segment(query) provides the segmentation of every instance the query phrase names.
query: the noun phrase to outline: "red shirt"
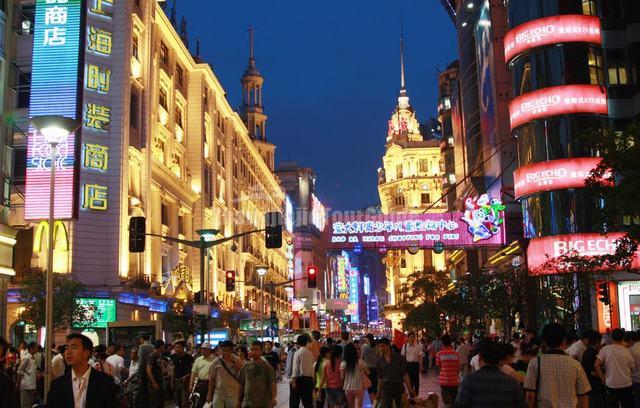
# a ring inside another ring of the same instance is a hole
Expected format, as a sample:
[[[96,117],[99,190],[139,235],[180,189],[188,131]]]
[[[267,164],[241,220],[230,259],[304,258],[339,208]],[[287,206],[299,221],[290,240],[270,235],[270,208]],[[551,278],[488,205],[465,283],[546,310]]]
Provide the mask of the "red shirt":
[[[445,346],[441,351],[436,354],[436,363],[440,368],[439,381],[439,385],[444,386],[456,386],[459,384],[460,358],[458,353],[450,346]]]
[[[335,366],[335,370],[332,370],[331,363],[330,359],[326,361],[324,368],[324,374],[327,385],[327,388],[333,388],[335,389],[342,388],[343,384],[340,374],[340,367],[341,361],[339,358],[336,362]]]

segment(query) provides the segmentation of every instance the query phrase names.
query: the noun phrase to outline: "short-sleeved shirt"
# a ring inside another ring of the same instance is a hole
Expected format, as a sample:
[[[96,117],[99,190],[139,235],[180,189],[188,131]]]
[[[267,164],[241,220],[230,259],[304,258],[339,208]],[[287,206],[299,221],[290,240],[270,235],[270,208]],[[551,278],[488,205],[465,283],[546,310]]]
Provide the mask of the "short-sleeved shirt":
[[[342,387],[342,380],[340,374],[340,368],[341,362],[339,358],[335,365],[335,369],[332,368],[331,360],[327,360],[324,366],[324,375],[326,379],[327,388],[332,388],[336,389]]]
[[[377,364],[377,372],[380,383],[385,384],[385,383],[396,384],[402,384],[404,376],[407,374],[405,360],[398,352],[391,352],[390,362],[387,362],[384,357],[380,357]]]
[[[198,380],[203,381],[207,381],[209,377],[210,368],[214,360],[213,356],[211,356],[207,359],[203,356],[199,356],[194,362],[192,367],[191,372],[196,374]]]
[[[234,355],[232,363],[224,362],[221,357],[216,358],[211,365],[210,372],[211,377],[215,379],[215,386],[216,384],[215,393],[224,393],[225,396],[237,396],[239,391],[239,378],[240,371],[237,367],[241,364]]]
[[[587,348],[583,341],[582,340],[578,340],[572,344],[566,351],[566,353],[577,361],[581,363],[583,355]]]
[[[272,350],[271,352],[266,352],[263,356],[266,361],[277,371],[278,367],[280,361],[279,356],[276,352]]]
[[[455,403],[455,407],[466,408],[526,408],[527,406],[522,390],[516,380],[501,372],[497,366],[493,365],[485,365],[479,370],[466,376],[459,387]]]
[[[632,386],[632,372],[635,362],[633,357],[629,350],[625,347],[617,344],[614,344],[605,346],[599,351],[598,358],[603,364],[605,372],[605,382],[607,387],[615,389],[624,388]]]
[[[379,355],[376,347],[368,344],[364,344],[361,349],[362,355],[362,359],[366,362],[367,367],[372,368],[376,368],[377,363],[379,358]]]
[[[405,343],[401,351],[401,355],[405,358],[408,363],[419,363],[424,354],[422,351],[422,346],[419,342],[411,346],[409,343]]]
[[[524,384],[525,391],[537,392],[537,408],[576,408],[578,401],[578,397],[588,394],[591,388],[582,366],[575,360],[559,350],[553,350],[540,356],[540,369],[537,357],[532,359],[528,366]],[[537,386],[539,368],[540,370],[539,382]]]
[[[360,390],[363,388],[362,383],[362,370],[367,367],[365,363],[362,359],[358,359],[356,367],[354,367],[353,371],[348,371],[345,360],[340,363],[340,369],[344,371],[344,377],[343,388],[345,391],[350,390]]]
[[[247,408],[270,408],[273,397],[272,392],[272,386],[275,382],[275,373],[271,366],[265,361],[250,361],[242,367],[239,377],[240,386],[244,387],[244,398],[242,402],[242,407]]]
[[[185,352],[181,357],[176,354],[171,355],[171,359],[174,369],[174,378],[178,380],[183,378],[191,373],[192,366],[194,362],[194,358],[190,355]]]
[[[151,368],[151,372],[156,383],[162,388],[164,387],[163,374],[162,368],[163,366],[163,355],[154,351],[154,352],[150,354],[147,358],[146,365]]]
[[[632,379],[633,383],[640,383],[640,342],[636,342],[633,346],[628,349],[631,353],[633,357],[635,362],[634,367],[632,374]]]
[[[450,346],[444,348],[436,354],[436,365],[440,367],[439,380],[439,385],[452,387],[459,385],[460,361],[460,355]]]

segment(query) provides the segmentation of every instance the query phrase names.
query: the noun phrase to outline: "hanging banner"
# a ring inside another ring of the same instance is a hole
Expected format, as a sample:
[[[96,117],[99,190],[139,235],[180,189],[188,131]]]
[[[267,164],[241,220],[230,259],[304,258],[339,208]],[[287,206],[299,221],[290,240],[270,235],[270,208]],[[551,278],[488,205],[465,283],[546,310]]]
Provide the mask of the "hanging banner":
[[[559,15],[538,19],[524,23],[512,29],[504,36],[505,56],[505,61],[508,63],[517,56],[525,52],[534,48],[560,43],[581,42],[602,45],[601,25],[600,20],[597,16],[577,15]]]
[[[608,115],[607,95],[606,90],[598,85],[566,85],[546,88],[522,95],[514,99],[509,105],[511,130],[531,121],[554,116],[581,113]]]

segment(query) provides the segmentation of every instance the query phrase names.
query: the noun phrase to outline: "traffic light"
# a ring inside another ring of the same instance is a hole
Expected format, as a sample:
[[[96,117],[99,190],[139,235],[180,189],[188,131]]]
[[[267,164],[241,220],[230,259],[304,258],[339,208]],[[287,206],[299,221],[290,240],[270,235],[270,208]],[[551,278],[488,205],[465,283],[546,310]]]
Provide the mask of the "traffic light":
[[[308,288],[316,288],[317,286],[317,267],[312,265],[307,267],[307,284]]]
[[[267,226],[265,229],[265,234],[266,248],[282,248],[282,226]]]
[[[597,290],[599,298],[597,299],[601,302],[606,305],[610,305],[610,298],[609,287],[608,282],[602,282],[597,285]]]
[[[129,251],[133,253],[137,253],[144,252],[145,248],[145,239],[146,221],[145,217],[139,216],[135,216],[130,218],[129,231]]]
[[[265,215],[265,234],[266,248],[282,248],[282,214],[278,212],[266,212]]]
[[[234,292],[235,290],[235,283],[236,275],[235,271],[227,271],[226,274],[226,291],[229,292]]]

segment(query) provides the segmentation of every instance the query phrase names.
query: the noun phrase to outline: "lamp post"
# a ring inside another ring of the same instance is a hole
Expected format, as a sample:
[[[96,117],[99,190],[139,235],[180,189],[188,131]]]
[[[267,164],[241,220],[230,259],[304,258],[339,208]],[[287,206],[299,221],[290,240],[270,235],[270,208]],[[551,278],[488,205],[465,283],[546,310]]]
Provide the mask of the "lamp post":
[[[50,184],[48,230],[48,253],[45,289],[45,394],[47,397],[52,377],[51,368],[52,358],[53,330],[53,262],[54,250],[55,194],[55,180],[57,148],[59,144],[65,142],[68,136],[72,133],[79,127],[79,123],[74,119],[52,115],[33,117],[31,122],[36,131],[43,135],[45,140],[50,146]]]
[[[260,318],[261,338],[265,337],[264,336],[264,299],[263,282],[264,276],[267,272],[267,266],[259,266],[255,268],[256,273],[260,276],[260,280],[261,300],[260,305],[261,309],[260,312]]]

